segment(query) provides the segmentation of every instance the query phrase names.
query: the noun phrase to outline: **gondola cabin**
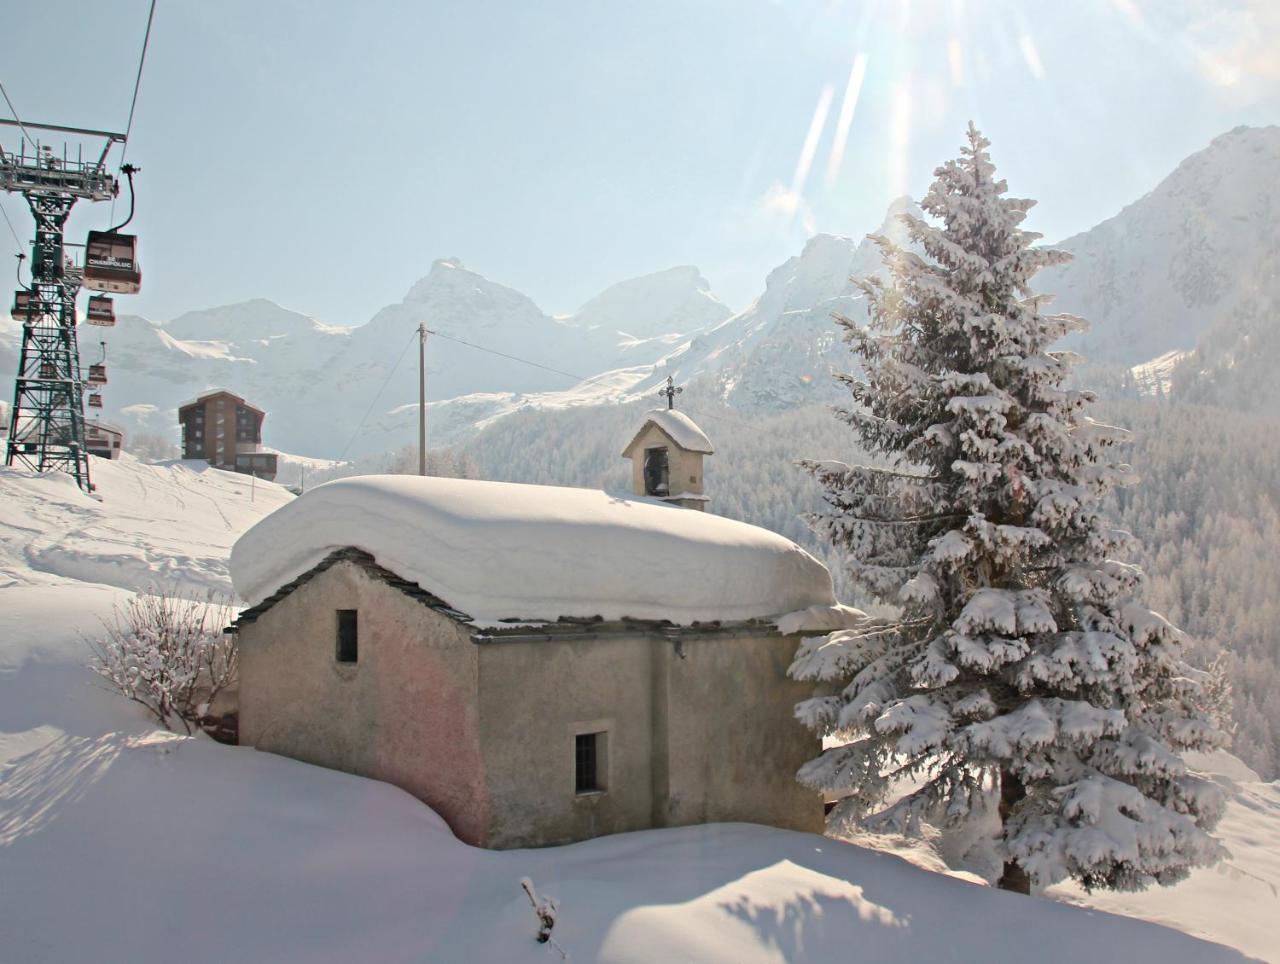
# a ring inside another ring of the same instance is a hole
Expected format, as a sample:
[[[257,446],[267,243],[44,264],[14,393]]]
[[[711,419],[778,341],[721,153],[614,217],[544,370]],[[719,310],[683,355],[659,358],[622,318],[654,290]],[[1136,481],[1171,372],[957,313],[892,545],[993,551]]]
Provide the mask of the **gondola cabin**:
[[[88,407],[99,409],[103,408],[103,396],[99,393],[91,393],[88,397]]]
[[[39,368],[39,378],[43,380],[53,380],[57,378],[57,373],[55,364],[50,361],[41,361]]]
[[[84,287],[97,291],[130,294],[138,292],[141,284],[141,272],[137,257],[137,236],[116,233],[90,231],[86,243],[83,282]]]
[[[34,308],[36,314],[40,314],[40,301],[29,291],[21,289],[15,292],[14,303],[11,312],[11,317],[16,321],[23,322],[27,320],[28,312]]]
[[[87,380],[90,384],[101,385],[107,384],[107,377],[105,364],[91,364],[89,368]]]
[[[86,320],[91,325],[109,327],[117,324],[114,312],[113,301],[108,295],[94,295],[89,298],[86,314]]]

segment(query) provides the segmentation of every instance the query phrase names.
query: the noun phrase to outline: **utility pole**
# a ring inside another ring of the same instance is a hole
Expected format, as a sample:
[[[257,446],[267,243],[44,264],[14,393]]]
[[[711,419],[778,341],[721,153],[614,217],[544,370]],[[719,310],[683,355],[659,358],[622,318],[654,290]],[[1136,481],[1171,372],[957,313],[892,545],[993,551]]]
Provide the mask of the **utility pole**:
[[[425,351],[428,331],[424,323],[420,323],[419,328],[420,344],[419,385],[419,475],[425,477],[427,473],[426,394],[426,364]]]

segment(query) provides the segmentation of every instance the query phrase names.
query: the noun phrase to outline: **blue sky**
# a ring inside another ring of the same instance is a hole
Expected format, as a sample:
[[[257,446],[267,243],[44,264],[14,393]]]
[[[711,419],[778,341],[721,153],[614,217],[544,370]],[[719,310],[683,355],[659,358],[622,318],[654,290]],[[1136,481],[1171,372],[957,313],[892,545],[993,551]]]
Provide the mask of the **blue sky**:
[[[336,324],[359,324],[404,293],[438,257],[458,256],[471,268],[528,294],[547,311],[568,312],[613,281],[678,264],[697,264],[725,302],[740,309],[760,292],[767,271],[798,251],[813,230],[858,236],[876,228],[894,195],[923,193],[935,165],[954,155],[969,117],[993,140],[993,157],[1014,193],[1039,199],[1030,224],[1053,241],[1086,229],[1152,188],[1182,159],[1234,125],[1280,123],[1280,4],[1270,0],[910,0],[705,0],[365,3],[289,0],[159,0],[129,155],[142,169],[136,227],[143,239],[144,292],[119,307],[155,318],[261,296]],[[45,1],[11,10],[0,43],[0,77],[25,119],[115,129],[124,127],[149,0]],[[72,233],[106,222],[106,211],[81,205]],[[30,225],[20,198],[0,198],[22,234]],[[0,251],[14,246],[1,225]]]

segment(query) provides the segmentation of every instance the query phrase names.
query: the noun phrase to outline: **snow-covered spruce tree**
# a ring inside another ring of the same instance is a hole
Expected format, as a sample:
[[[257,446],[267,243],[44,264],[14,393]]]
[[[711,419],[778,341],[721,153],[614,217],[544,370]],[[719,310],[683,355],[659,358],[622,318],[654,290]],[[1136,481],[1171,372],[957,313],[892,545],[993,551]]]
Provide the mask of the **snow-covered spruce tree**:
[[[1196,683],[1183,672],[1179,632],[1140,603],[1141,572],[1121,561],[1130,537],[1107,526],[1098,507],[1110,489],[1130,475],[1108,452],[1125,435],[1082,414],[1092,394],[1064,387],[1075,356],[1048,346],[1086,323],[1073,316],[1041,313],[1046,299],[1029,293],[1036,270],[1068,260],[1065,253],[1032,246],[1039,236],[1019,228],[1033,201],[1008,198],[986,151],[989,142],[971,124],[962,157],[941,166],[921,208],[939,224],[903,215],[914,252],[880,237],[890,280],[862,282],[871,315],[867,327],[839,318],[865,377],[844,376],[856,404],[839,413],[882,462],[878,467],[805,462],[824,484],[831,511],[809,521],[848,556],[855,582],[900,614],[803,641],[790,673],[819,683],[816,697],[798,705],[797,715],[834,744],[799,773],[802,782],[847,796],[832,817],[862,820],[871,830],[916,832],[922,822],[962,830],[987,825],[982,838],[988,873],[1003,888],[1026,893],[1070,876],[1090,888],[1136,889],[1179,881],[1191,867],[1214,863],[1224,851],[1209,835],[1223,803],[1216,786],[1188,775],[1179,751],[1214,747],[1221,737],[1194,707]]]

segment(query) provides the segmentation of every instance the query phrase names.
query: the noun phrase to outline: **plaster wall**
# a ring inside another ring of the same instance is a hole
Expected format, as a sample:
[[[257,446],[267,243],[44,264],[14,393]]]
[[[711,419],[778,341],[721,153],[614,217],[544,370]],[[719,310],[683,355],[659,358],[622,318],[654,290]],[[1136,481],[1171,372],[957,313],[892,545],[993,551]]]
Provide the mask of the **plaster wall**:
[[[605,631],[581,638],[525,636],[472,639],[473,630],[423,605],[346,559],[317,574],[240,629],[240,741],[264,750],[394,783],[433,807],[468,844],[498,848],[546,846],[631,830],[717,821],[745,821],[816,832],[824,828],[821,797],[794,782],[795,771],[820,750],[818,741],[793,718],[793,705],[810,693],[785,675],[798,640],[763,631],[666,637]],[[605,732],[601,792],[575,792],[575,735]],[[358,610],[360,659],[353,665],[336,660],[337,609]]]
[[[817,833],[824,830],[824,811],[821,795],[794,780],[798,768],[821,752],[820,740],[794,718],[794,705],[812,695],[811,686],[788,679],[786,673],[798,643],[796,636],[757,635],[695,637],[654,650],[654,688],[663,693],[666,758],[654,807],[654,826],[673,826],[711,822],[743,821]]]
[[[795,783],[796,770],[820,751],[820,741],[794,719],[793,705],[811,694],[808,687],[785,678],[798,640],[764,634],[694,637],[678,641],[643,635],[562,641],[530,639],[479,644],[481,737],[492,812],[489,846],[501,848],[558,844],[609,833],[707,822],[744,821],[820,833],[824,825],[821,795]],[[603,793],[575,794],[574,735],[607,732],[607,769]]]
[[[391,782],[419,798],[441,815],[460,839],[477,846],[487,846],[491,810],[484,778],[477,721],[477,649],[461,626],[378,579],[356,564],[343,560],[312,578],[240,629],[240,743],[308,762]],[[358,613],[359,652],[356,664],[336,661],[337,609],[355,609]]]
[[[481,739],[492,811],[490,846],[501,848],[558,844],[602,835],[652,827],[652,707],[649,683],[650,645],[644,636],[592,639],[491,641],[478,644]],[[575,735],[606,732],[602,776],[603,792],[578,795],[575,791]]]

